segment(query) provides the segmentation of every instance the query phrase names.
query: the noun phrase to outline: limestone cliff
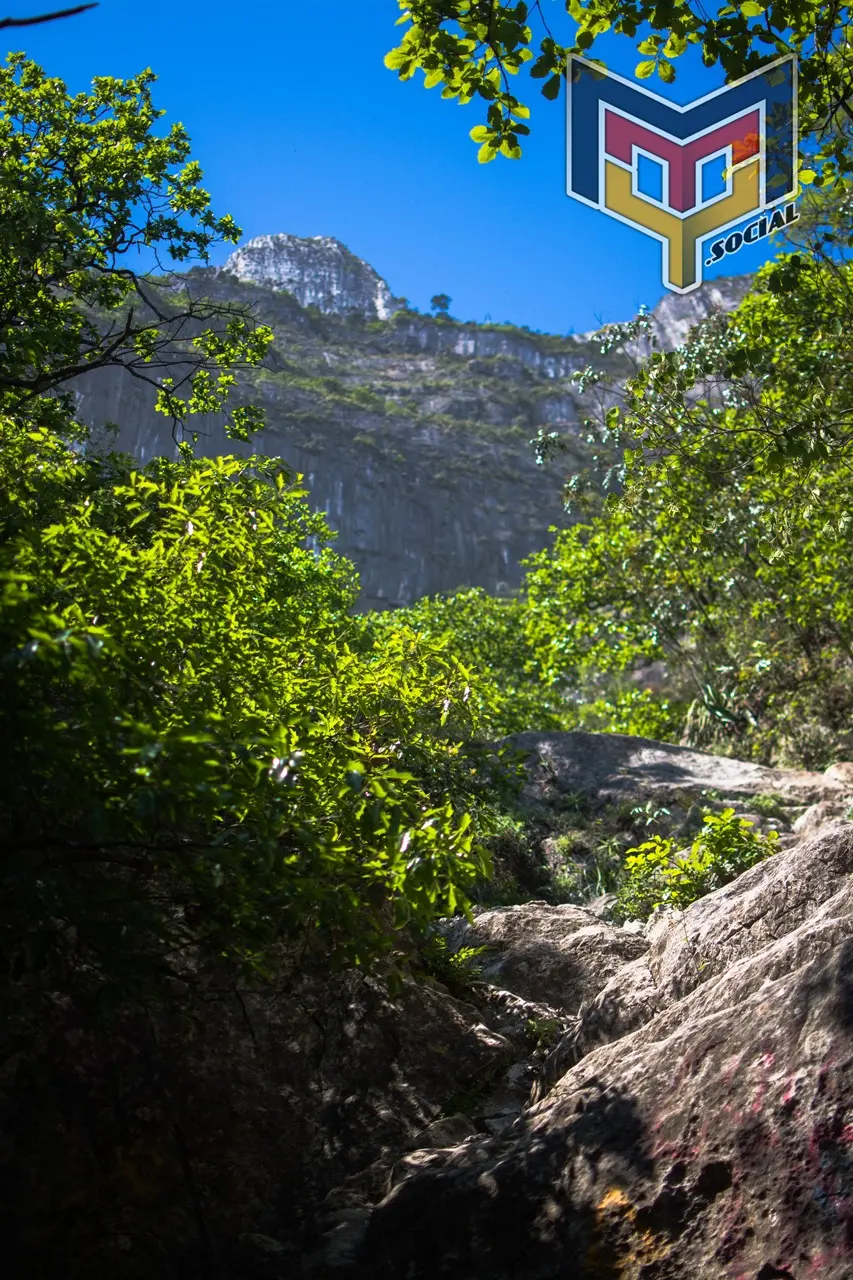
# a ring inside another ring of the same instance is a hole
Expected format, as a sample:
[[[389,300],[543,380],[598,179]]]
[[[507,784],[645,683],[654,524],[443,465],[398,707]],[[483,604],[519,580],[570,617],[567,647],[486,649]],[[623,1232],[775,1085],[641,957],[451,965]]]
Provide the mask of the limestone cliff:
[[[304,476],[315,503],[338,534],[337,548],[360,569],[363,605],[383,608],[468,585],[503,593],[521,584],[520,561],[549,542],[549,527],[562,520],[562,485],[573,454],[558,467],[537,467],[530,441],[541,427],[575,439],[575,456],[584,454],[579,425],[583,417],[571,372],[601,359],[598,335],[552,336],[509,325],[480,325],[403,310],[378,274],[334,239],[260,236],[238,249],[223,268],[192,271],[181,283],[190,292],[252,304],[260,320],[271,325],[277,337],[263,369],[243,379],[237,396],[263,404],[268,426],[255,447],[283,457]],[[143,460],[175,449],[168,422],[154,411],[148,387],[115,371],[88,375],[77,383],[78,412],[90,425],[118,424],[117,445]],[[747,283],[744,277],[713,282],[687,298],[669,297],[654,310],[655,329],[663,346],[672,346],[713,305],[728,307],[740,300]],[[235,451],[219,420],[202,421],[200,449],[207,454]]]

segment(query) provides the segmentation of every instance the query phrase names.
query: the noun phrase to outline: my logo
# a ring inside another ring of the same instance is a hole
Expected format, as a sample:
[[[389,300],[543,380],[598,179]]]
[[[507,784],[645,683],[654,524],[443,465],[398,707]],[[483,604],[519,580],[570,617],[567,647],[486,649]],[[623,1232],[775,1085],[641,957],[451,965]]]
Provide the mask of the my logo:
[[[666,288],[685,295],[702,284],[702,241],[762,214],[742,232],[715,240],[709,249],[708,265],[796,219],[796,207],[789,203],[797,192],[797,63],[791,54],[686,106],[679,106],[583,58],[571,56],[568,71],[568,194],[662,242],[662,277]],[[778,206],[771,215],[763,215],[770,206]]]

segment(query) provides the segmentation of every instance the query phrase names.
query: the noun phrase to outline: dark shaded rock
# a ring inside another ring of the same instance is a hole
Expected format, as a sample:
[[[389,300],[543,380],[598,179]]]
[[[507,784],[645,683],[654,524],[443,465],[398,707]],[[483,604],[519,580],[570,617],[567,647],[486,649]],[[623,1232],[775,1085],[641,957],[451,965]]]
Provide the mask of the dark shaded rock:
[[[373,1213],[352,1276],[510,1280],[598,1279],[629,1280],[774,1276],[847,1278],[853,1270],[853,831],[845,824],[824,829],[815,839],[776,856],[674,919],[654,923],[649,954],[626,968],[636,973],[650,957],[659,982],[635,979],[647,998],[659,991],[662,1008],[634,1031],[590,1050],[504,1136],[480,1143],[474,1160],[468,1145],[438,1153],[394,1187]],[[683,982],[669,966],[679,933],[686,933]],[[619,974],[609,984],[611,997],[618,991]]]
[[[279,1256],[265,1238],[292,1252],[301,1237],[307,1210],[350,1174],[370,1164],[381,1152],[405,1146],[443,1114],[452,1096],[500,1076],[517,1054],[505,1036],[484,1024],[484,1014],[439,988],[407,982],[395,999],[380,980],[354,972],[335,975],[303,972],[290,985],[252,990],[219,981],[204,984],[179,1020],[165,1016],[78,1034],[59,1009],[41,1047],[5,1064],[0,1086],[4,1141],[0,1155],[0,1214],[8,1256],[20,1256],[25,1273],[69,1277],[105,1272],[129,1278],[196,1274],[193,1268],[219,1265],[229,1248],[270,1268]]]

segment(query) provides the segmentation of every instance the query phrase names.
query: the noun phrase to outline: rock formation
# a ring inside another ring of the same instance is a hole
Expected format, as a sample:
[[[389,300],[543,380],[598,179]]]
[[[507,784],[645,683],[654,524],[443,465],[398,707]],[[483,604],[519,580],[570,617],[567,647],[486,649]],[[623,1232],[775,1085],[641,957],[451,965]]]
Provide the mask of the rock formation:
[[[223,269],[245,282],[288,292],[304,307],[313,306],[327,314],[347,315],[355,312],[369,319],[386,320],[403,305],[403,300],[395,298],[386,283],[373,268],[350,252],[342,243],[331,237],[318,236],[305,238],[284,234],[258,236],[241,245],[227,260]]]
[[[521,585],[521,560],[549,543],[549,527],[562,521],[562,481],[584,458],[581,424],[585,411],[570,375],[590,363],[628,372],[615,356],[602,357],[597,334],[557,337],[507,325],[479,325],[404,311],[377,273],[334,239],[260,236],[237,249],[222,269],[197,269],[174,283],[192,292],[252,304],[259,319],[273,327],[277,338],[263,370],[241,379],[237,397],[263,405],[268,426],[255,447],[284,457],[305,478],[314,505],[325,512],[338,537],[335,547],[354,561],[361,575],[363,605],[382,608],[470,585],[501,594]],[[115,422],[117,446],[143,460],[175,449],[169,421],[154,411],[152,389],[116,370],[90,373],[76,383],[79,416],[96,429]],[[712,306],[730,307],[742,297],[746,278],[716,281],[686,298],[667,297],[654,311],[655,332],[664,346],[672,345]],[[538,468],[530,441],[540,429],[558,431],[573,447],[559,463]],[[198,421],[200,451],[210,454],[236,451],[217,418]]]
[[[641,931],[605,925],[582,910],[537,904],[480,913],[448,928],[455,946],[487,941],[496,950],[485,970],[523,996],[546,993],[570,1022],[541,1069],[522,1114],[500,1133],[472,1135],[409,1155],[404,1167],[388,1173],[384,1198],[330,1232],[311,1274],[381,1279],[526,1280],[679,1280],[686,1276],[756,1280],[848,1277],[853,1264],[853,823],[838,818],[681,912],[658,912]],[[643,795],[645,785],[704,789],[723,781],[731,792],[749,795],[769,780],[753,767],[635,740],[551,735],[546,754],[592,786],[603,780]],[[795,807],[808,800],[837,808],[849,803],[850,765],[819,775],[773,770],[773,784]]]
[[[510,1129],[495,1137],[474,1136],[414,1162],[364,1222],[347,1275],[542,1280],[560,1277],[676,1280],[683,1276],[843,1280],[853,1268],[853,1134],[850,1109],[853,1096],[853,825],[829,825],[809,840],[785,851],[681,913],[654,918],[644,937],[645,954],[616,973],[558,1045],[528,1107]],[[620,999],[625,1006],[619,1026],[596,1022],[596,1040],[585,1040],[590,1007],[598,1014]]]
[[[13,1275],[82,1276],[304,1280],[565,1280],[773,1280],[845,1280],[853,1271],[853,824],[844,817],[853,797],[853,764],[835,765],[824,774],[771,770],[619,735],[519,735],[528,763],[527,804],[557,803],[562,787],[604,806],[626,796],[683,805],[702,797],[749,806],[771,786],[786,816],[789,846],[687,909],[616,927],[587,906],[538,902],[482,910],[441,923],[449,948],[482,947],[476,970],[452,987],[417,970],[395,992],[380,977],[328,972],[308,954],[283,959],[277,981],[249,986],[224,973],[199,975],[187,1007],[81,1034],[65,1007],[46,1008],[42,1042],[0,1074],[2,1223]],[[791,828],[808,812],[819,828],[801,839]]]

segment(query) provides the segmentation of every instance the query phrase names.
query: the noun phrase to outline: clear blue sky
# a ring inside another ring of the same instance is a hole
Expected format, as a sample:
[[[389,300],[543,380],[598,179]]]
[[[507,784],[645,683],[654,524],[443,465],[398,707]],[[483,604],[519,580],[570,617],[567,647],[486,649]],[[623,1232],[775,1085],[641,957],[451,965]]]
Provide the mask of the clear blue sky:
[[[188,129],[217,211],[233,213],[247,237],[270,232],[336,236],[377,269],[395,291],[425,311],[432,293],[447,292],[453,299],[452,313],[463,319],[510,321],[550,332],[585,331],[601,321],[629,319],[643,302],[652,306],[661,296],[660,249],[655,242],[565,196],[564,105],[529,96],[533,130],[522,160],[479,165],[467,131],[483,117],[475,103],[465,109],[422,87],[421,76],[402,84],[383,65],[383,56],[396,41],[397,0],[246,0],[102,0],[100,8],[83,16],[23,32],[2,32],[8,47],[22,49],[77,91],[95,74],[129,76],[150,65],[157,74],[156,101]],[[657,80],[651,87],[683,104],[723,84],[720,70],[706,71],[695,58],[667,90]],[[637,60],[632,41],[615,37],[601,48],[614,70],[630,75]],[[753,270],[768,254],[759,248],[744,250],[726,261],[725,273]],[[23,15],[51,7],[45,0],[9,0],[4,8]],[[558,31],[566,31],[564,0],[546,0]]]

